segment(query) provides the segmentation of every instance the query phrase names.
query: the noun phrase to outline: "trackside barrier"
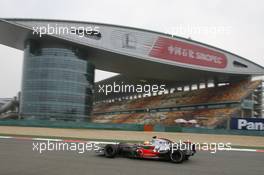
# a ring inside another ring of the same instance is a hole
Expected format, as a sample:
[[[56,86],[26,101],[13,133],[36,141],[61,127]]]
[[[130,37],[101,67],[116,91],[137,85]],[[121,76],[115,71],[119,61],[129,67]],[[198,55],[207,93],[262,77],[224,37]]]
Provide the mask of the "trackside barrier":
[[[178,132],[193,133],[212,134],[235,135],[239,135],[260,136],[264,136],[264,132],[257,131],[239,130],[214,129],[202,128],[189,128],[177,126],[152,125],[130,124],[111,124],[101,123],[81,122],[59,121],[55,121],[35,120],[0,120],[0,126],[14,126],[37,127],[60,128],[73,128],[92,129],[113,130],[136,131],[145,131],[168,132]]]
[[[169,127],[165,127],[165,132],[182,132],[182,128],[178,126],[167,126]]]
[[[161,132],[182,132],[182,128],[179,126],[167,126],[159,125],[155,125],[154,127],[154,131]]]
[[[154,125],[154,126],[153,130],[157,132],[165,132],[166,128],[165,130],[165,126],[161,125]]]

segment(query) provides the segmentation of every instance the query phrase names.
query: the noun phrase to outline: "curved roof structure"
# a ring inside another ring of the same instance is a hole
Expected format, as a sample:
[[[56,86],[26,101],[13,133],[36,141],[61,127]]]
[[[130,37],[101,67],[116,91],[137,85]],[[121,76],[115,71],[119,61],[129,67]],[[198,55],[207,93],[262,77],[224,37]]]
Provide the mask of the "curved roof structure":
[[[59,20],[29,19],[0,19],[0,43],[7,46],[22,50],[24,49],[24,42],[29,39],[48,36],[61,41],[82,47],[87,50],[90,59],[95,65],[97,69],[125,74],[131,76],[172,81],[193,81],[203,79],[218,79],[219,82],[224,81],[256,75],[263,75],[264,71],[263,67],[251,61],[237,55],[221,49],[205,44],[191,40],[179,37],[175,37],[162,33],[134,28],[107,24],[86,22]],[[83,32],[88,29],[91,31],[88,34]]]

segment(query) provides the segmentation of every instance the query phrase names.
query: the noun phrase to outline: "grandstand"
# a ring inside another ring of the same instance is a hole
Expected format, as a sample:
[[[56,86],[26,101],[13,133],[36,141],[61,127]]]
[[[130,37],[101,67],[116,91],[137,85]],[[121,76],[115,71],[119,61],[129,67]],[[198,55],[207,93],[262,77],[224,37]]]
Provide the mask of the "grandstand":
[[[262,111],[258,109],[261,105],[262,93],[262,81],[258,80],[252,81],[248,80],[244,80],[234,83],[226,84],[222,86],[212,87],[208,88],[184,91],[176,91],[171,93],[142,98],[140,98],[127,100],[122,98],[100,102],[97,102],[94,106],[92,121],[98,123],[130,123],[151,124],[174,125],[176,124],[175,119],[196,120],[198,122],[196,126],[213,128],[226,127],[229,117],[256,117],[261,116]],[[135,95],[131,95],[132,98]]]

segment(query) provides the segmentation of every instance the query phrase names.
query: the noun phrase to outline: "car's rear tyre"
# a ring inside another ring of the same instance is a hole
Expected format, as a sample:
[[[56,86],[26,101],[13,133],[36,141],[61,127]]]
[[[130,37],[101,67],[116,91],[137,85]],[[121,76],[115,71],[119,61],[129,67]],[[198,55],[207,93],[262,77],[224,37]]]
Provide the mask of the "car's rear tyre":
[[[180,150],[176,150],[176,151],[170,153],[170,160],[174,163],[182,163],[184,161],[185,157],[184,152]]]
[[[106,145],[104,149],[104,153],[105,157],[110,158],[114,158],[117,154],[117,150],[118,152],[117,147],[116,145],[109,144],[107,145]]]

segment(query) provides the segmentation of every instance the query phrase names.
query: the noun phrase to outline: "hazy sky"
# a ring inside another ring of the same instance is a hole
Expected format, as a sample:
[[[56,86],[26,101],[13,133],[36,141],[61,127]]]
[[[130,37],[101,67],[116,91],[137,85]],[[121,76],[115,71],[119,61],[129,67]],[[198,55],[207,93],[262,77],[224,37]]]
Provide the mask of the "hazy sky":
[[[260,0],[178,0],[84,0],[76,0],[72,1],[60,0],[0,0],[0,18],[39,18],[77,20],[115,24],[135,27],[163,32],[168,32],[185,37],[190,37],[194,40],[213,45],[235,53],[253,61],[263,66],[264,62],[264,1]],[[23,52],[1,45],[0,46],[0,83],[0,97],[13,97],[20,89],[21,85]],[[96,80],[99,80],[114,75],[106,72],[96,71]]]

